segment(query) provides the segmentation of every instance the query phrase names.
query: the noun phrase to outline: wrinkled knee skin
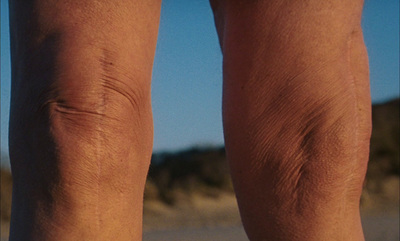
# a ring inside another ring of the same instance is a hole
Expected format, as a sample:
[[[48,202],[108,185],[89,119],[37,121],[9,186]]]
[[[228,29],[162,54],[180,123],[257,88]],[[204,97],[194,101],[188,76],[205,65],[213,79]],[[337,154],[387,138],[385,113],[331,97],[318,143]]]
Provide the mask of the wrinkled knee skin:
[[[56,70],[53,74],[34,66],[30,75],[20,77],[26,82],[20,86],[20,79],[14,79],[13,86],[10,131],[10,155],[14,180],[12,225],[11,236],[16,240],[25,240],[30,234],[42,240],[52,239],[51,233],[66,237],[65,230],[74,230],[77,225],[79,231],[69,232],[68,236],[81,237],[94,237],[100,228],[104,230],[119,230],[126,224],[132,223],[131,217],[139,217],[132,222],[141,222],[141,205],[132,209],[132,203],[141,203],[147,170],[150,162],[153,134],[149,80],[139,72],[129,72],[115,50],[106,51],[102,48],[82,48],[71,40],[64,45],[51,47],[58,48],[55,61],[44,61],[48,53],[36,55],[38,64],[34,60],[31,65],[37,64],[45,68]],[[114,222],[114,226],[101,227],[102,220],[112,220],[111,215],[119,216],[119,222]],[[139,225],[131,230],[130,238],[141,234],[136,230],[142,227]],[[32,202],[25,202],[26,197],[32,197]],[[67,55],[63,54],[64,48],[70,51]],[[21,217],[31,222],[25,224]],[[40,231],[44,226],[50,230]],[[26,232],[16,232],[21,228]]]
[[[116,4],[105,1],[85,1],[64,0],[60,1],[10,1],[12,72],[12,86],[10,124],[10,158],[14,181],[10,240],[141,240],[143,190],[151,156],[153,131],[150,95],[151,70],[155,51],[160,7],[160,1],[125,1]]]
[[[368,160],[369,138],[371,130],[367,56],[360,27],[362,1],[343,2],[323,1],[284,2],[276,1],[256,1],[249,3],[242,1],[211,1],[220,42],[224,58],[224,86],[223,109],[225,142],[233,180],[244,225],[250,240],[363,240],[358,205]]]
[[[18,76],[26,82],[23,86],[16,77],[13,83],[11,117],[12,121],[10,125],[10,146],[13,165],[16,166],[20,158],[16,158],[21,147],[32,148],[32,151],[45,149],[45,146],[54,146],[57,152],[70,153],[90,160],[97,155],[108,152],[117,154],[128,153],[130,148],[140,147],[145,152],[151,152],[152,134],[152,121],[150,97],[150,85],[146,76],[132,74],[121,63],[121,59],[117,54],[118,50],[109,51],[98,47],[84,48],[73,42],[58,46],[58,40],[51,40],[52,46],[47,40],[42,43],[47,46],[35,56],[30,65],[32,71],[26,76]],[[43,62],[52,50],[58,53],[55,59]],[[83,165],[96,166],[92,162],[85,163],[79,162]],[[50,69],[54,72],[43,71],[42,69]],[[112,170],[119,165],[107,168]],[[64,48],[69,54],[63,54]],[[126,169],[121,166],[119,171]],[[17,172],[21,168],[14,168]],[[54,155],[62,155],[55,152]],[[31,145],[42,145],[35,147]]]
[[[119,221],[129,223],[125,218],[141,217],[141,208],[135,208],[132,213],[131,205],[137,198],[141,203],[146,175],[150,161],[152,146],[152,124],[149,94],[139,89],[131,90],[116,80],[117,76],[113,80],[111,88],[105,81],[100,85],[84,86],[84,91],[78,88],[54,87],[41,93],[47,96],[42,97],[29,108],[14,108],[12,119],[10,130],[10,152],[15,183],[13,213],[19,213],[25,209],[24,219],[50,221],[52,226],[69,229],[65,222],[65,212],[69,213],[68,220],[75,225],[81,225],[78,232],[70,233],[77,237],[89,237],[97,232],[98,226],[95,222],[81,222],[87,218],[111,219],[107,215],[111,214],[120,217]],[[40,202],[28,204],[20,203],[27,196],[34,197]],[[12,221],[15,229],[19,229],[22,223],[15,214]],[[24,226],[25,234],[39,231],[37,227]],[[98,210],[110,210],[109,206],[116,208],[113,212],[102,213]],[[123,227],[116,222],[113,229],[117,230]],[[119,84],[124,89],[122,94],[115,86]],[[128,200],[115,205],[121,197]],[[40,237],[48,232],[34,234]],[[52,228],[51,232],[56,232],[58,228]],[[17,240],[16,231],[13,236]],[[44,207],[39,204],[46,203]],[[135,179],[135,185],[131,184]]]

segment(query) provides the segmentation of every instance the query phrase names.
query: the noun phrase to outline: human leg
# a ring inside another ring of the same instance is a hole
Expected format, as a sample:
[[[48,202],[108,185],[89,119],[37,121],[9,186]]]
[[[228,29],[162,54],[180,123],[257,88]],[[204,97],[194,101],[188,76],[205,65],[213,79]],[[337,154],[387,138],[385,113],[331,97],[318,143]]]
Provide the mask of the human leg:
[[[10,132],[10,152],[12,172],[14,180],[10,240],[141,240],[143,190],[152,151],[152,136],[153,132],[150,95],[151,70],[155,51],[161,0],[141,1],[119,1],[65,0],[59,1],[29,0],[12,0],[10,4],[12,70],[12,86]]]
[[[251,240],[363,240],[359,211],[359,200],[367,165],[370,130],[370,103],[367,58],[360,25],[362,1],[321,1],[317,0],[297,1],[245,1],[211,0],[223,56],[224,89],[223,100],[223,114],[226,149],[242,219],[246,232]]]

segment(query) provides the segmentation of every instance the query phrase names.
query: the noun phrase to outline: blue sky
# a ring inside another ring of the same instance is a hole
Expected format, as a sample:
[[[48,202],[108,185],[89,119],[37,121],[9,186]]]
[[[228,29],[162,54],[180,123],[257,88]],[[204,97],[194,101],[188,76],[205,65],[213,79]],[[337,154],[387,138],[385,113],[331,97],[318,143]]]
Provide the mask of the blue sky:
[[[222,90],[222,59],[214,26],[212,13],[207,0],[163,0],[159,35],[153,71],[152,89],[155,132],[154,151],[172,151],[193,146],[216,145],[223,145],[221,108]],[[373,102],[381,102],[399,96],[399,0],[366,0],[362,22],[366,44],[369,52],[370,65],[371,93]],[[1,152],[8,152],[7,136],[10,89],[9,37],[7,0],[1,0]]]

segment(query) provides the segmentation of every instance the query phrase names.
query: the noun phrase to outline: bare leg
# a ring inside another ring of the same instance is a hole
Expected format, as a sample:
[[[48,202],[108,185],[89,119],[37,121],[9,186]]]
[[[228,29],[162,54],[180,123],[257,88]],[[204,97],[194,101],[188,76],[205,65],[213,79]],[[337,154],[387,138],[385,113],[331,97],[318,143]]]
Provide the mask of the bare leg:
[[[327,0],[285,1],[263,0],[258,1],[224,0],[211,1],[224,58],[223,66],[224,76],[223,117],[227,153],[244,227],[251,240],[364,240],[359,213],[359,201],[368,159],[370,128],[370,105],[367,57],[360,27],[362,1]]]
[[[152,150],[152,136],[153,132],[150,95],[151,70],[155,51],[161,0],[136,1],[52,0],[14,0],[10,2],[12,58],[12,90],[10,132],[10,153],[14,183],[10,240],[141,240],[142,230],[142,200],[145,181]]]

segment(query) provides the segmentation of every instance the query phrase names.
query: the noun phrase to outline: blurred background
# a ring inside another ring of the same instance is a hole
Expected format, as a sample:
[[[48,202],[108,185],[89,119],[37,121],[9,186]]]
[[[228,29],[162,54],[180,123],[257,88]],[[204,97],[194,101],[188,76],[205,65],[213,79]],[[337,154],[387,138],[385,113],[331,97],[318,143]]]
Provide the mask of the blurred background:
[[[154,153],[145,195],[145,240],[226,240],[246,240],[241,225],[226,163],[223,141],[221,109],[222,89],[222,58],[214,25],[212,13],[207,0],[163,0],[160,27],[152,80],[152,98],[155,130],[154,143]],[[398,240],[399,168],[399,8],[399,0],[365,0],[362,24],[370,61],[371,94],[373,103],[373,130],[369,168],[362,200],[363,225],[368,240]],[[8,142],[8,128],[11,73],[10,66],[8,7],[8,0],[1,0],[1,164],[1,206],[2,238],[7,237],[10,212],[12,179],[9,173]],[[209,235],[208,238],[195,239],[201,235]],[[181,238],[174,238],[178,233]]]

